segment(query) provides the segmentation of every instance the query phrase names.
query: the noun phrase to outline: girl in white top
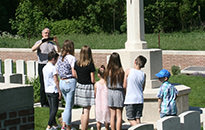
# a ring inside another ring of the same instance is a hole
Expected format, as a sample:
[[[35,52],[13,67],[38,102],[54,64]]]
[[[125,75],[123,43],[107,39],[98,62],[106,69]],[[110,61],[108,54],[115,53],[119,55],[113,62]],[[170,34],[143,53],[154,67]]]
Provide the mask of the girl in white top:
[[[145,85],[146,77],[144,73],[141,69],[142,68],[143,68],[146,63],[146,58],[142,56],[139,56],[135,59],[134,68],[129,69],[125,72],[124,83],[123,85],[126,90],[125,102],[124,103],[126,108],[126,112],[127,118],[131,125],[133,126],[140,123],[140,117],[142,116],[143,104],[144,99],[143,96],[143,92]]]

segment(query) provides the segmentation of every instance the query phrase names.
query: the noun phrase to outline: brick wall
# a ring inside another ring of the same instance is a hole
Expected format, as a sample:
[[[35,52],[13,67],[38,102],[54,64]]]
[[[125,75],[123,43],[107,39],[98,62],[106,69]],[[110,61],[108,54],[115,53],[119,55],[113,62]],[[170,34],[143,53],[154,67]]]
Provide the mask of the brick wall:
[[[7,111],[9,112],[0,113],[0,130],[33,130],[34,128],[34,109],[21,109],[23,110]]]
[[[182,69],[189,66],[205,66],[205,51],[163,51],[163,62],[162,60],[163,68],[170,70],[173,65],[177,65],[178,66]],[[33,52],[29,49],[14,49],[0,48],[0,59],[4,60],[7,59],[13,59],[14,61],[20,59],[27,61],[28,60],[37,60],[36,52]],[[105,65],[106,63],[107,56],[111,54],[114,50],[92,50],[93,54],[93,56],[96,67],[98,67],[103,64]],[[76,53],[75,55],[77,59],[79,56],[79,49],[76,49]]]

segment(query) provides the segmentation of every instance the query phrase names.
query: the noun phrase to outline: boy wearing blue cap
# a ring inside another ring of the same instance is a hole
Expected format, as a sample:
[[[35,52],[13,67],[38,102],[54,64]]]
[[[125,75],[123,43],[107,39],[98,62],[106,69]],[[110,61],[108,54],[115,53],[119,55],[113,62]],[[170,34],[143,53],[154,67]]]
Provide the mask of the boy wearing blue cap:
[[[170,76],[171,76],[170,72],[165,69],[162,69],[159,73],[155,74],[158,78],[160,82],[161,81],[163,83],[160,87],[159,92],[157,96],[158,98],[159,110],[160,114],[160,118],[162,118],[166,116],[176,116],[177,112],[176,101],[175,101],[177,96],[177,92],[178,93],[176,88],[172,84],[168,82]]]

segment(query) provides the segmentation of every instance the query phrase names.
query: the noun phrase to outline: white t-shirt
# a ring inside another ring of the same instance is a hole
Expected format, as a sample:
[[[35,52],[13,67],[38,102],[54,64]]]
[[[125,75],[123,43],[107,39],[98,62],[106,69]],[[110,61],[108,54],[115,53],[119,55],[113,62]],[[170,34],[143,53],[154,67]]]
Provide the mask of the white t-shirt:
[[[48,62],[44,67],[43,70],[44,83],[45,89],[45,93],[58,93],[58,91],[56,85],[54,81],[54,77],[52,77],[56,74],[57,74],[56,68],[52,63]]]

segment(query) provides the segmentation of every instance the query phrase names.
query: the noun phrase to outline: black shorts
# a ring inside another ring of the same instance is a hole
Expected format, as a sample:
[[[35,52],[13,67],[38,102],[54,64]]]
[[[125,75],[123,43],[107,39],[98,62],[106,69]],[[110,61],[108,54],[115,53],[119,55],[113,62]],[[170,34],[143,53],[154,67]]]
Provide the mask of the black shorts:
[[[127,104],[125,105],[126,111],[126,115],[128,120],[135,120],[141,117],[142,117],[143,104]]]

